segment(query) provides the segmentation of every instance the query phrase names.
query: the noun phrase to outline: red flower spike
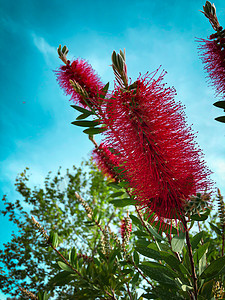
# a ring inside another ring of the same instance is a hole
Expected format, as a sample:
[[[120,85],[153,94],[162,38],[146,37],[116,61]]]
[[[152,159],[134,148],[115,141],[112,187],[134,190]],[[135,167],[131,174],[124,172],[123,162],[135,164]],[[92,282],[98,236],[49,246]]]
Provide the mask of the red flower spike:
[[[137,86],[136,90],[128,91],[121,90],[119,86],[115,86],[115,91],[112,97],[108,99],[104,108],[105,114],[103,122],[109,128],[104,132],[106,145],[114,148],[116,152],[121,153],[117,157],[117,161],[126,171],[126,176],[138,205],[146,212],[152,222],[157,219],[180,219],[184,212],[183,210],[184,202],[188,201],[189,197],[197,192],[203,192],[210,187],[212,183],[209,178],[210,171],[207,168],[202,158],[202,153],[193,139],[196,138],[186,123],[182,105],[174,101],[175,91],[173,88],[166,88],[162,81],[164,77],[165,73],[161,73],[157,80],[155,77],[157,72],[141,77],[137,81]],[[157,217],[152,215],[152,211],[156,213]]]
[[[98,167],[106,176],[111,178],[117,180],[119,179],[119,175],[115,168],[119,168],[119,166],[117,156],[112,153],[109,149],[106,144],[102,143],[100,145],[93,150],[93,158]]]
[[[211,80],[212,84],[216,90],[216,96],[220,95],[218,94],[223,94],[220,96],[225,97],[225,38],[221,38],[219,44],[218,41],[212,40],[206,40],[202,39],[198,40],[203,44],[199,47],[199,51],[201,59],[204,65],[204,70],[206,70],[208,74],[209,75],[207,77]],[[211,37],[214,38],[214,36]]]
[[[92,105],[98,105],[100,100],[98,94],[104,86],[99,77],[92,68],[85,60],[81,59],[76,59],[71,64],[68,60],[66,66],[62,66],[56,71],[57,79],[61,88],[65,91],[66,95],[71,95],[71,99],[76,103],[80,104],[84,107],[88,107],[82,96],[74,90],[74,89],[71,85],[70,80],[77,82],[87,93],[89,97],[88,101]]]

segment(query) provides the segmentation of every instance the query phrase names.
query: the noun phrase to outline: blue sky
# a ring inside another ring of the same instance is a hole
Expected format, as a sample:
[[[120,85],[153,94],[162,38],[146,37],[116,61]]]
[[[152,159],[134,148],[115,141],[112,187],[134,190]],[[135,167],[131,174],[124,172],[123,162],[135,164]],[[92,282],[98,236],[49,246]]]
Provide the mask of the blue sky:
[[[1,1],[0,23],[1,41],[1,57],[0,64],[1,80],[0,137],[1,141],[0,156],[0,190],[1,196],[6,193],[9,200],[17,199],[14,190],[15,176],[26,167],[30,167],[31,184],[38,185],[42,183],[45,176],[49,170],[56,171],[59,166],[66,168],[79,163],[91,153],[92,145],[80,129],[70,124],[75,118],[74,110],[70,108],[69,100],[58,87],[53,71],[60,65],[56,50],[59,44],[67,45],[70,50],[68,58],[79,57],[87,59],[105,83],[110,81],[113,88],[113,73],[109,65],[112,51],[126,48],[128,71],[128,76],[135,80],[142,73],[155,70],[160,65],[168,71],[166,82],[171,86],[175,86],[178,94],[177,99],[185,105],[188,123],[193,125],[193,129],[198,132],[198,142],[204,153],[209,166],[214,173],[213,178],[225,195],[225,161],[224,150],[225,140],[224,125],[213,120],[223,112],[211,104],[216,101],[213,90],[207,85],[201,62],[198,56],[196,38],[207,37],[212,33],[211,25],[200,11],[205,1],[194,0],[188,1],[109,1],[87,1],[67,0],[66,2],[37,0]],[[0,244],[9,240],[13,228],[6,219],[0,216],[2,228]],[[225,7],[222,0],[216,0],[216,5],[220,22],[224,21]]]

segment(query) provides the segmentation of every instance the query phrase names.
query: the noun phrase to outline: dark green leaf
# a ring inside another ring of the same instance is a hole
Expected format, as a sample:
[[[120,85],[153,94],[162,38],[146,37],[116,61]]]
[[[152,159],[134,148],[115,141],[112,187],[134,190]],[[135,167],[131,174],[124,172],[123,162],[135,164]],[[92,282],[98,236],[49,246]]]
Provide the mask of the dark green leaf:
[[[88,113],[84,113],[80,115],[75,119],[77,120],[81,120],[85,119],[91,115],[92,115],[92,112]]]
[[[137,247],[135,248],[137,252],[138,252],[144,256],[158,260],[162,259],[161,258],[160,253],[158,251],[145,247]]]
[[[203,236],[203,231],[202,231],[198,233],[192,238],[191,237],[191,242],[192,250],[193,250],[195,249],[202,238]]]
[[[115,198],[123,195],[125,193],[123,192],[117,192],[110,194],[109,198],[110,197],[111,198]]]
[[[146,265],[138,265],[138,269],[139,267],[144,273],[146,275],[150,278],[159,282],[164,285],[172,287],[177,287],[177,285],[175,281],[166,275],[162,272],[162,268],[153,268]]]
[[[149,230],[156,239],[161,241],[165,241],[165,239],[158,233],[157,232],[151,225],[148,225],[148,228]]]
[[[138,220],[140,219],[135,216],[130,214],[129,216],[131,219],[133,224],[134,223],[136,225],[142,226],[142,224],[140,220]]]
[[[133,259],[136,265],[140,264],[139,263],[139,256],[136,250],[135,252],[134,250],[133,255]]]
[[[214,280],[211,280],[203,284],[202,288],[201,289],[200,295],[206,297],[204,298],[208,297],[210,299],[212,293],[213,283],[214,285]]]
[[[221,236],[222,234],[221,230],[216,226],[212,223],[210,222],[209,222],[211,229],[215,231],[217,234]]]
[[[209,265],[208,266],[201,275],[200,278],[201,279],[206,279],[206,281],[212,280],[211,279],[216,277],[224,267],[225,265],[225,256],[223,257],[221,257],[216,260],[215,260]]]
[[[225,109],[225,101],[218,101],[213,104],[213,105],[219,108]]]
[[[77,126],[86,127],[94,127],[98,125],[99,125],[99,121],[97,120],[93,120],[95,121],[75,121],[70,124],[72,124]]]
[[[222,116],[215,118],[215,120],[220,122],[225,123],[225,116]]]
[[[146,294],[142,294],[142,297],[146,299],[158,299],[158,296],[157,296],[153,294],[148,293]]]
[[[132,279],[130,283],[133,285],[131,286],[135,286],[135,285],[137,282],[139,278],[139,273],[136,273]]]
[[[87,114],[93,114],[91,111],[79,106],[75,105],[71,105],[71,107],[82,113]]]
[[[94,128],[89,128],[84,130],[83,132],[90,135],[98,134],[104,132],[106,129],[106,127],[96,127]]]
[[[108,201],[116,207],[124,207],[130,205],[135,205],[135,201],[134,201],[129,198],[125,198],[123,199],[115,199],[110,201]]]
[[[58,263],[59,267],[65,271],[69,272],[73,272],[73,271],[68,265],[61,261],[58,261]]]
[[[109,85],[109,81],[103,88],[101,91],[100,96],[100,98],[104,99],[108,91]]]
[[[208,215],[204,214],[199,214],[201,215],[195,214],[191,216],[190,219],[196,221],[205,221],[208,217]]]

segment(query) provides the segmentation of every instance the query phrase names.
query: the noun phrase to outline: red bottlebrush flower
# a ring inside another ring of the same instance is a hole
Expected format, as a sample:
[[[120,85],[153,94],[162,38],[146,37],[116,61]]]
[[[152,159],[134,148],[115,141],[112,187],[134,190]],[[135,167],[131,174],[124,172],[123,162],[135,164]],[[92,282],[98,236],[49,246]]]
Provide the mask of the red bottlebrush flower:
[[[118,159],[116,155],[111,152],[107,146],[103,143],[100,144],[100,145],[93,150],[93,158],[97,165],[100,170],[107,176],[112,178],[113,179],[117,180],[122,176],[123,176],[121,172],[119,176],[118,169],[121,169],[119,165]]]
[[[62,66],[56,71],[57,77],[60,87],[64,89],[66,95],[71,95],[71,99],[76,103],[80,104],[85,107],[87,107],[87,105],[83,98],[79,93],[75,91],[71,84],[70,80],[77,82],[81,87],[83,89],[87,92],[88,96],[88,101],[92,105],[98,105],[99,101],[99,97],[97,94],[105,85],[101,82],[99,77],[92,68],[85,60],[81,59],[76,59],[71,64],[68,60],[66,66]]]
[[[105,140],[108,146],[114,148],[116,152],[121,154],[117,158],[117,163],[121,164],[126,172],[126,179],[129,183],[133,196],[135,196],[137,204],[150,216],[154,211],[159,218],[178,219],[183,212],[184,201],[188,201],[189,197],[197,192],[205,191],[211,184],[209,177],[210,172],[206,167],[202,158],[202,154],[194,140],[195,136],[186,123],[182,105],[174,101],[175,91],[173,88],[166,88],[162,82],[165,72],[155,79],[157,71],[155,73],[141,77],[136,82],[137,88],[129,91],[125,91],[118,86],[115,87],[115,91],[112,97],[108,99],[104,108],[105,116],[103,121],[108,128],[104,133],[106,137]]]
[[[198,40],[203,44],[199,47],[199,51],[201,59],[204,65],[204,70],[206,70],[208,74],[208,78],[211,80],[212,84],[216,90],[216,95],[218,95],[222,93],[222,96],[225,97],[225,38],[221,38],[220,41],[212,40],[206,40],[202,39]],[[214,36],[211,37],[214,38]]]

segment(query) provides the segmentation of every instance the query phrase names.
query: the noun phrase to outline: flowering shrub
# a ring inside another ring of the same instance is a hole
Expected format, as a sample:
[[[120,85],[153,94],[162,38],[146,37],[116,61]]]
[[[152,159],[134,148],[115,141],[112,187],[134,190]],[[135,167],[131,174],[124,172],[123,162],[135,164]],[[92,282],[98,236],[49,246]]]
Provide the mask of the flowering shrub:
[[[68,285],[74,287],[72,296],[67,295],[68,299],[224,299],[224,274],[225,270],[224,243],[224,226],[225,214],[223,198],[218,190],[217,194],[219,221],[210,223],[211,228],[217,235],[220,240],[221,252],[215,251],[213,237],[209,235],[203,222],[210,216],[212,199],[212,183],[210,173],[203,159],[202,153],[195,141],[195,136],[191,128],[187,126],[182,105],[174,99],[176,94],[174,88],[167,87],[163,82],[165,72],[160,70],[141,76],[133,83],[128,80],[125,52],[112,52],[112,66],[116,81],[113,91],[109,91],[109,84],[104,85],[88,63],[83,60],[75,60],[71,63],[67,58],[68,48],[59,46],[58,51],[59,56],[64,63],[56,72],[58,82],[67,94],[71,96],[72,107],[81,113],[71,124],[85,128],[84,132],[94,144],[93,159],[107,177],[108,183],[113,190],[109,196],[109,202],[117,208],[129,206],[131,213],[122,219],[120,228],[121,240],[117,231],[114,232],[107,222],[102,222],[102,214],[89,205],[76,191],[75,196],[83,207],[90,222],[97,227],[101,235],[95,254],[91,257],[85,254],[78,254],[75,248],[70,249],[69,254],[63,254],[57,249],[59,241],[57,232],[53,230],[48,234],[39,222],[33,217],[34,225],[51,248],[56,252],[60,259],[58,263],[60,270],[48,283],[48,290],[52,292],[56,285]],[[203,12],[210,22],[216,32],[209,40],[201,40],[202,59],[217,94],[224,97],[225,87],[225,47],[225,32],[219,24],[214,5],[207,1]],[[93,137],[97,134],[103,134],[103,140],[99,146]],[[36,295],[23,289],[23,294],[33,299],[37,299]],[[47,291],[38,293],[38,299],[48,299]],[[214,105],[225,108],[223,99]],[[198,227],[200,232],[194,234],[190,232]],[[140,287],[143,291],[141,297],[137,291]],[[218,121],[225,122],[224,117],[219,117]]]

